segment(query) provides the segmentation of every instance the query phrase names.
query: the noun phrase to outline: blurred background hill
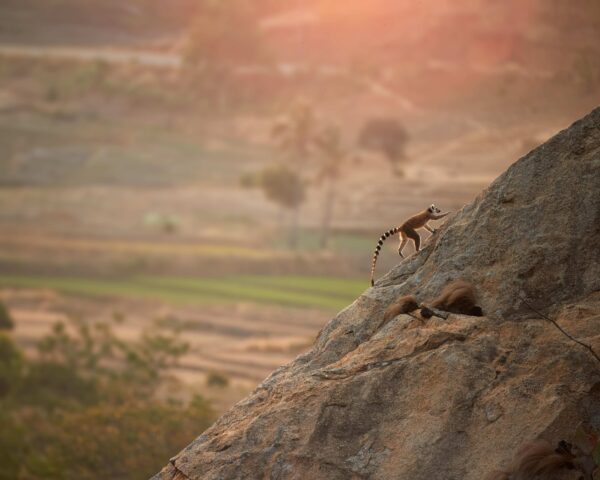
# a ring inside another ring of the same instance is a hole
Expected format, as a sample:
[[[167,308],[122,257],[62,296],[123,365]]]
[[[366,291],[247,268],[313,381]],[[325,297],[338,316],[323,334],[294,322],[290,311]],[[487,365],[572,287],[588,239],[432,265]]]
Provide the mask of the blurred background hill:
[[[112,322],[116,337],[134,342],[145,331],[184,337],[188,345],[166,369],[181,385],[183,408],[198,394],[219,414],[270,372],[307,348],[325,321],[367,287],[372,248],[380,233],[433,202],[444,210],[456,210],[486,187],[505,167],[600,102],[600,5],[594,0],[371,1],[311,0],[306,1],[96,0],[5,0],[0,3],[0,297],[15,324],[10,337],[30,363],[39,357],[38,343],[58,321],[70,326],[74,317],[94,326]],[[396,246],[390,240],[377,266],[380,273],[397,262]]]

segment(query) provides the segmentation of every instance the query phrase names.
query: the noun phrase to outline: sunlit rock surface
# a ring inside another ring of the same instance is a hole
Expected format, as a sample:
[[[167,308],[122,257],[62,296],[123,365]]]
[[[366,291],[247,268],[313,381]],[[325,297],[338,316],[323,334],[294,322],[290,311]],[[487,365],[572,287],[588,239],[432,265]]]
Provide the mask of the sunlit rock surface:
[[[600,366],[586,350],[574,344],[528,308],[520,297],[557,319],[566,330],[600,350],[600,108],[515,163],[473,202],[454,214],[425,245],[424,250],[401,263],[325,326],[311,350],[275,372],[169,463],[154,480],[197,479],[334,479],[479,480],[489,471],[508,462],[522,442],[542,436],[552,441],[569,437],[582,418],[600,427]],[[433,298],[447,281],[460,277],[476,284],[486,317],[453,316],[423,322],[403,314],[378,329],[386,307],[401,294],[414,293],[421,302]]]

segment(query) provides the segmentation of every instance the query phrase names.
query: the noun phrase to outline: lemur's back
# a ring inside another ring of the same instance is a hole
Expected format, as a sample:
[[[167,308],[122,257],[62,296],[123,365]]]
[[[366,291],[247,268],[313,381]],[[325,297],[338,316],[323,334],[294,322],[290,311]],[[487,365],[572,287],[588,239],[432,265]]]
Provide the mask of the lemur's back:
[[[404,222],[400,227],[400,229],[409,228],[414,229],[423,227],[429,219],[429,215],[427,210],[426,210],[414,215]]]

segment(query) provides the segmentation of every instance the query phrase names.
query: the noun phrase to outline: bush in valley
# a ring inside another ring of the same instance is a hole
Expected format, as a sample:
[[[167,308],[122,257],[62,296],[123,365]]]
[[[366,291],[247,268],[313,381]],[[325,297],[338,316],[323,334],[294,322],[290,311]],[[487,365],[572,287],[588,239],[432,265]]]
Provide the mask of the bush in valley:
[[[148,212],[144,218],[144,223],[150,227],[155,228],[166,234],[174,234],[178,231],[180,224],[180,220],[175,216],[171,214],[164,214],[156,212]]]
[[[206,382],[208,386],[211,386],[223,388],[227,387],[229,385],[229,381],[228,377],[224,374],[220,372],[214,371],[209,371]]]
[[[19,384],[22,377],[23,361],[22,355],[18,348],[6,334],[0,334],[0,400],[10,394],[14,392]]]
[[[78,98],[87,93],[100,90],[106,88],[110,69],[109,65],[105,62],[101,60],[87,62],[74,62],[70,63],[60,62],[50,62],[38,66],[36,79],[40,83],[44,90],[44,99],[49,102],[54,102],[71,98]]]
[[[8,309],[4,304],[5,303],[0,302],[0,330],[10,330],[14,328],[14,321],[12,318]]]
[[[213,412],[205,400],[198,396],[187,402],[169,397],[165,392],[165,381],[175,382],[167,373],[188,349],[177,337],[154,333],[145,334],[137,341],[125,341],[115,336],[110,324],[89,324],[80,320],[72,320],[67,323],[58,323],[38,345],[38,356],[27,358],[7,335],[0,335],[0,466],[0,479],[53,479],[148,478],[161,468],[164,461],[185,446],[213,421]]]
[[[306,200],[306,186],[299,175],[293,170],[286,166],[277,164],[265,168],[261,173],[260,181],[260,185],[267,199],[277,204],[286,209],[296,209]]]

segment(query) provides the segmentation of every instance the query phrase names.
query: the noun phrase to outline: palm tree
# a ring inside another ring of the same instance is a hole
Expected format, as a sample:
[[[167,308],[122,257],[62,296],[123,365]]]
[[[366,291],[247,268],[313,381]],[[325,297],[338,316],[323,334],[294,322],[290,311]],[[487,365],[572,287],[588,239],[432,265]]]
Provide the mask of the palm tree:
[[[279,150],[286,158],[294,174],[301,180],[303,175],[301,168],[305,163],[309,161],[313,153],[313,147],[316,131],[316,119],[313,110],[309,104],[304,102],[300,102],[293,107],[288,113],[286,117],[275,123],[272,130],[272,137],[275,141]],[[300,207],[304,200],[304,194],[301,201],[297,202],[291,207],[292,211],[292,223],[290,241],[290,247],[296,247],[297,237],[299,226],[299,219]]]
[[[313,110],[309,104],[304,102],[299,102],[289,111],[286,117],[276,122],[272,130],[272,137],[275,141],[279,149],[292,163],[295,168],[299,168],[299,163],[310,158],[317,128],[317,121]]]
[[[336,185],[342,172],[343,164],[348,160],[349,152],[343,147],[340,130],[337,126],[330,125],[322,130],[315,138],[315,144],[318,149],[322,161],[317,174],[316,183],[325,183],[325,194],[323,204],[323,214],[321,224],[321,229],[320,244],[321,248],[327,248],[329,245],[335,200],[337,194]]]

